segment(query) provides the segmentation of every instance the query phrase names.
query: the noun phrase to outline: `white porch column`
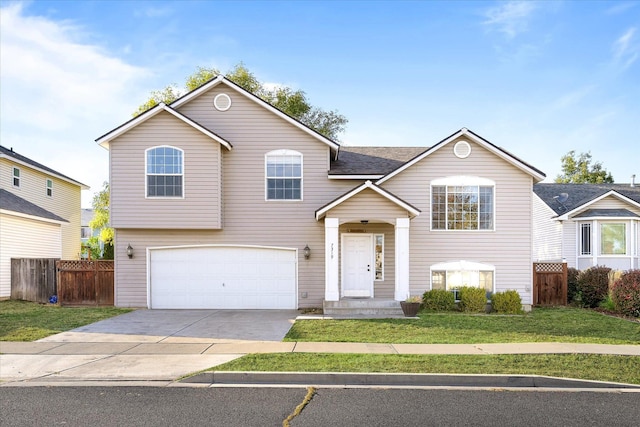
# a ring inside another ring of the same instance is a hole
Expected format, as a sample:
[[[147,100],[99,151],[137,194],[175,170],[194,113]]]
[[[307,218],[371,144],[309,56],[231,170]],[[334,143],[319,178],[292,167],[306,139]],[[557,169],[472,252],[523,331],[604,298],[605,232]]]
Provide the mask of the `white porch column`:
[[[394,298],[398,301],[404,301],[409,295],[409,228],[410,222],[409,218],[397,218],[395,228],[395,293]]]
[[[339,222],[338,218],[325,218],[325,300],[330,301],[339,301],[339,283],[338,279],[339,263],[338,252]]]

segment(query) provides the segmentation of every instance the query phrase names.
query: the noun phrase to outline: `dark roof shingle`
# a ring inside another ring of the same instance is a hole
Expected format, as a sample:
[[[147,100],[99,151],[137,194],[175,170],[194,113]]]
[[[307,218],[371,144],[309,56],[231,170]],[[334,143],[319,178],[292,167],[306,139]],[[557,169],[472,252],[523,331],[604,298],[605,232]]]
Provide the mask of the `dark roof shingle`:
[[[386,175],[422,153],[428,149],[428,147],[365,147],[341,146],[339,153],[338,160],[332,162],[329,175]]]
[[[570,184],[548,183],[538,183],[533,186],[534,193],[543,201],[558,215],[562,215],[579,207],[613,190],[622,195],[636,202],[640,203],[640,187],[636,186],[633,187],[629,184]],[[567,194],[566,200],[561,200],[560,194]]]
[[[0,209],[11,211],[19,213],[43,218],[57,221],[70,222],[63,218],[32,203],[4,189],[0,189]]]

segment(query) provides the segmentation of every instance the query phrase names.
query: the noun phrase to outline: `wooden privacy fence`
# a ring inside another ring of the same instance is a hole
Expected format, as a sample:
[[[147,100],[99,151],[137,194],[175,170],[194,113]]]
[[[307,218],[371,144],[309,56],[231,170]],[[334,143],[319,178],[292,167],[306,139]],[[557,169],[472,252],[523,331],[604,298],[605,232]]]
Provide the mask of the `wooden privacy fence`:
[[[114,262],[111,260],[97,260],[85,261],[87,260],[69,261],[63,260],[57,262],[58,301],[62,305],[87,305],[110,306],[114,305]]]
[[[20,300],[31,301],[41,303],[48,303],[51,296],[56,295],[57,291],[56,280],[56,262],[59,258],[12,258],[10,263],[11,265],[11,289],[10,298]]]
[[[533,263],[533,305],[540,305],[553,306],[562,305],[567,305],[568,286],[567,273],[567,263],[561,263],[543,262],[541,263]]]

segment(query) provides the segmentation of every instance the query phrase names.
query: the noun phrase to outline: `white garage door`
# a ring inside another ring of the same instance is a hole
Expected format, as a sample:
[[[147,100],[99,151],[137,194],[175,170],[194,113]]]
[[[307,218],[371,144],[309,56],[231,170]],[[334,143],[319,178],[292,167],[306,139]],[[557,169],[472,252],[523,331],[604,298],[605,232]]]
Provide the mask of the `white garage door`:
[[[229,246],[200,246],[198,247],[158,248],[149,250],[149,307],[157,309],[296,309],[297,258],[296,249]]]

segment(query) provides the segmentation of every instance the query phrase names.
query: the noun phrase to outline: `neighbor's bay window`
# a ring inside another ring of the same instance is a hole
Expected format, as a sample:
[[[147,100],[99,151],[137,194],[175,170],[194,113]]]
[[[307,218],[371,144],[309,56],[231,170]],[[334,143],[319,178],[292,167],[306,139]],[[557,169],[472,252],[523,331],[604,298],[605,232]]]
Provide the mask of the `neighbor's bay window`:
[[[151,148],[146,150],[146,193],[147,197],[162,197],[179,198],[183,197],[183,179],[184,159],[183,150],[168,146],[160,146]]]
[[[460,176],[434,180],[431,187],[432,195],[432,230],[494,230],[494,182],[487,179],[476,177],[470,177]]]
[[[626,240],[626,223],[603,223],[600,225],[601,241],[601,255],[624,255],[627,253]]]

